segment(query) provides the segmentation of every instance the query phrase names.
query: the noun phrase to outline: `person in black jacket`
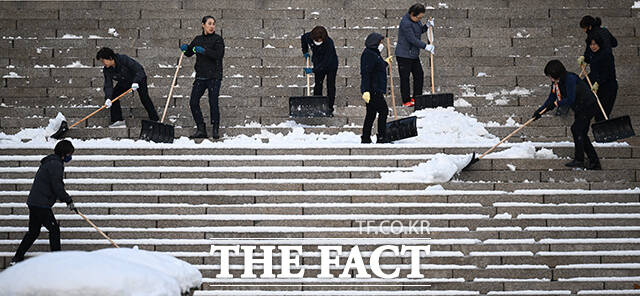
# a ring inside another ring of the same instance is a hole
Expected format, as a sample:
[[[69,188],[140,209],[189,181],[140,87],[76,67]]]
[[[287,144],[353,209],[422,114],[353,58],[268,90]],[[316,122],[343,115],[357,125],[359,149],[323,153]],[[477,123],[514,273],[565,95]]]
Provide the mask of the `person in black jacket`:
[[[593,86],[592,90],[596,92],[606,114],[609,116],[613,108],[617,96],[618,84],[616,79],[615,62],[611,49],[604,46],[605,42],[601,35],[593,35],[590,41],[590,52],[589,56],[590,64],[590,69],[589,78]],[[601,112],[597,112],[595,116],[595,121],[601,121],[606,119]]]
[[[361,62],[360,66],[361,76],[361,89],[362,97],[366,104],[366,114],[363,126],[363,132],[361,138],[361,143],[371,143],[371,130],[377,113],[378,115],[378,124],[377,143],[387,143],[389,142],[385,134],[386,128],[386,121],[388,113],[388,106],[384,97],[387,87],[387,66],[391,63],[392,55],[386,59],[381,58],[381,53],[384,48],[383,41],[385,38],[381,34],[375,33],[370,33],[365,41],[365,48],[361,56]]]
[[[105,80],[104,82],[105,104],[111,111],[111,128],[126,127],[122,114],[120,100],[114,102],[110,101],[130,89],[137,90],[141,101],[148,114],[150,120],[155,121],[159,120],[157,112],[148,94],[147,79],[144,69],[138,62],[126,55],[114,53],[113,49],[102,47],[96,55],[96,59],[101,61],[104,67],[103,72]],[[113,87],[113,80],[119,81],[115,87]]]
[[[205,16],[202,20],[202,34],[195,37],[190,44],[182,44],[180,48],[188,58],[196,54],[196,61],[195,65],[196,77],[192,89],[190,97],[190,108],[197,127],[196,132],[189,138],[207,138],[206,127],[200,105],[200,100],[205,91],[208,90],[210,113],[212,128],[212,136],[215,140],[219,138],[219,125],[220,121],[219,104],[219,95],[223,73],[223,60],[225,47],[223,38],[219,35],[215,33],[215,28],[216,20],[211,16]]]
[[[539,119],[544,111],[548,112],[559,106],[568,106],[574,111],[575,117],[574,122],[571,127],[574,143],[574,158],[571,162],[564,164],[568,167],[583,167],[594,170],[600,170],[601,167],[598,156],[589,138],[588,134],[590,122],[597,111],[596,99],[589,86],[574,73],[567,72],[563,64],[558,60],[551,60],[547,64],[544,70],[545,75],[549,77],[552,83],[551,90],[547,99],[543,105],[533,113],[532,118]],[[584,159],[585,152],[589,159],[589,164],[585,166]]]
[[[581,67],[584,63],[589,64],[591,61],[591,51],[590,47],[591,41],[595,36],[599,36],[603,42],[601,46],[604,49],[608,49],[610,50],[617,47],[618,43],[616,38],[612,35],[609,30],[601,26],[602,22],[599,17],[594,18],[594,17],[587,15],[582,18],[580,23],[580,27],[584,30],[588,37],[585,40],[586,45],[584,53],[581,57],[578,58],[578,63]]]
[[[44,226],[49,232],[49,238],[51,251],[58,251],[61,249],[60,238],[60,228],[51,208],[58,200],[65,202],[70,210],[77,212],[72,199],[64,188],[63,176],[64,174],[64,163],[68,163],[72,158],[74,148],[70,141],[66,140],[62,140],[55,145],[54,153],[45,157],[41,160],[41,164],[36,174],[27,200],[27,204],[29,209],[29,223],[28,231],[21,242],[11,263],[14,264],[23,260],[25,254],[39,236],[41,227]]]
[[[336,91],[336,78],[338,66],[338,58],[333,40],[329,37],[326,29],[321,26],[317,26],[310,32],[306,33],[301,36],[301,48],[305,59],[309,58],[309,47],[313,53],[312,59],[313,65],[313,69],[305,68],[305,74],[315,73],[315,77],[314,96],[322,96],[323,82],[326,76],[327,80],[327,95],[329,102],[331,115],[333,115]]]

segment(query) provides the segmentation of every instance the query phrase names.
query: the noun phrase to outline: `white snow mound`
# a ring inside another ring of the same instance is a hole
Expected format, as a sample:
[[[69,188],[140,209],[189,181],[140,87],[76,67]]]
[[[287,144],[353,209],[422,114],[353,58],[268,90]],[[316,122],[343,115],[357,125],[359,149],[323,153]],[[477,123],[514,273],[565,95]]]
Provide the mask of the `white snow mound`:
[[[431,183],[441,183],[448,182],[453,176],[461,171],[466,165],[470,163],[472,155],[471,154],[463,155],[449,155],[441,153],[438,153],[430,160],[425,163],[421,163],[418,165],[411,168],[411,171],[385,172],[381,173],[381,178],[384,180],[394,179],[409,180]]]

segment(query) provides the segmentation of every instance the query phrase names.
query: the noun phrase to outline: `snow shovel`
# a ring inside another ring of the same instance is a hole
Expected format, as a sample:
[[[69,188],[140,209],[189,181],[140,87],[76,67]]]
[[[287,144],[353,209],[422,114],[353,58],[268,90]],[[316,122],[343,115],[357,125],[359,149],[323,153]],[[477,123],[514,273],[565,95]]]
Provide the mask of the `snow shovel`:
[[[417,128],[417,117],[415,116],[404,118],[397,120],[397,114],[394,91],[393,76],[391,65],[389,65],[389,72],[391,87],[392,103],[394,115],[394,121],[388,122],[386,124],[385,135],[386,139],[390,142],[407,138],[414,137],[418,135]],[[387,50],[388,56],[391,56],[390,47],[390,41],[387,37]]]
[[[55,133],[51,135],[52,138],[57,139],[61,139],[67,131],[96,114],[107,107],[108,106],[104,105],[98,109],[77,122],[72,125],[69,128],[66,121],[62,121],[60,126],[59,128]],[[128,93],[133,93],[133,88],[132,90],[131,88],[126,91],[114,99],[113,98],[112,102],[116,102],[117,101],[123,97]]]
[[[448,107],[453,106],[453,101],[454,97],[452,93],[435,94],[434,71],[434,62],[433,55],[431,52],[430,57],[431,86],[432,91],[431,94],[415,96],[415,102],[414,109],[415,111],[427,108]],[[428,37],[430,44],[433,44],[434,37],[433,36],[433,26],[429,26]]]
[[[95,229],[112,244],[115,248],[119,248],[119,246],[110,238],[103,232],[90,220],[83,214],[78,210],[76,208],[76,213],[79,215]]]
[[[174,126],[168,124],[164,124],[164,122],[169,104],[172,98],[174,88],[184,55],[183,52],[180,56],[179,61],[172,82],[161,120],[159,122],[148,120],[142,120],[142,127],[139,138],[143,140],[156,142],[157,143],[173,143],[174,139]]]
[[[327,96],[311,96],[310,91],[310,74],[306,74],[307,83],[306,90],[306,96],[302,96],[290,97],[289,102],[289,117],[327,117],[332,115],[330,110],[334,107],[329,105],[329,101]],[[305,58],[307,68],[310,68],[309,58]]]
[[[629,116],[627,115],[615,118],[609,119],[598,97],[596,92],[593,92],[596,98],[599,107],[605,119],[604,121],[596,122],[591,125],[593,134],[596,142],[610,142],[635,136],[635,133]],[[591,89],[593,87],[589,77],[585,72],[586,66],[583,65],[581,75],[584,74]]]
[[[476,154],[474,151],[471,158],[468,164],[462,169],[463,171],[467,169],[473,164],[477,162],[488,154],[495,150],[498,146],[502,144],[525,127],[537,119],[533,117],[526,122],[521,126],[505,137],[502,140],[486,151],[483,154],[476,158]],[[545,107],[540,113],[541,115],[545,113],[547,109]]]

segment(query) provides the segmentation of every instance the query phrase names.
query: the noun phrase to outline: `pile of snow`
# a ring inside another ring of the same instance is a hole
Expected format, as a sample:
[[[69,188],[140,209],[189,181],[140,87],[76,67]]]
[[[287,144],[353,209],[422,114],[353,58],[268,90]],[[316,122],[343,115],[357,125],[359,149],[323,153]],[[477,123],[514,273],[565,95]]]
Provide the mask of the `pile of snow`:
[[[472,107],[472,104],[471,104],[465,100],[461,98],[454,100],[454,107]]]
[[[430,160],[425,163],[412,167],[410,171],[384,172],[380,174],[383,180],[410,180],[431,183],[441,183],[448,182],[453,176],[461,171],[466,165],[470,163],[472,155],[450,155],[438,153]],[[431,190],[438,189],[440,188],[432,188]]]
[[[635,1],[633,6],[630,8],[639,8],[640,10],[640,1]]]
[[[534,144],[530,142],[523,142],[514,144],[508,149],[501,151],[488,154],[483,158],[504,159],[556,159],[559,157],[554,154],[552,150],[543,148],[538,151],[537,152]]]
[[[120,249],[105,249],[91,252],[77,251],[62,251],[43,254],[27,260],[7,269],[0,274],[0,284],[3,288],[4,293],[15,296],[28,295],[72,296],[77,295],[111,295],[115,296],[126,295],[177,296],[193,287],[200,286],[203,277],[196,268],[185,262],[165,254],[134,249],[118,248]]]

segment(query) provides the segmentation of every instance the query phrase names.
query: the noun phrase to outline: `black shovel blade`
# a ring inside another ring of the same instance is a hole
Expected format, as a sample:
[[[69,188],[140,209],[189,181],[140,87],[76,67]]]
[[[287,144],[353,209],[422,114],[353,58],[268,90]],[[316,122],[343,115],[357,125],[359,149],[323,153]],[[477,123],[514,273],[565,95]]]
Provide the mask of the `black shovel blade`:
[[[385,137],[390,141],[395,141],[407,138],[414,137],[418,135],[417,128],[417,117],[415,116],[405,118],[388,122],[386,124],[386,128]]]
[[[69,130],[68,125],[66,121],[62,121],[60,126],[58,130],[53,134],[52,133],[51,138],[57,139],[61,139],[63,138],[65,133]]]
[[[462,170],[463,171],[467,170],[475,163],[479,161],[479,160],[480,159],[476,158],[476,154],[474,151],[469,162]]]
[[[146,141],[150,141],[158,143],[173,143],[174,139],[174,127],[171,125],[165,124],[158,122],[146,120],[142,120],[142,127],[141,132],[139,138]]]
[[[289,102],[289,117],[327,117],[331,115],[330,109],[334,106],[330,106],[329,103],[328,97],[324,96],[300,96],[296,97],[290,97]]]
[[[602,121],[592,124],[592,131],[596,142],[610,142],[635,136],[635,133],[629,116],[623,116],[621,117],[613,118],[608,120]]]
[[[415,101],[414,110],[419,110],[427,108],[448,107],[453,106],[453,99],[454,97],[452,93],[444,93],[440,94],[434,94],[415,96]]]

